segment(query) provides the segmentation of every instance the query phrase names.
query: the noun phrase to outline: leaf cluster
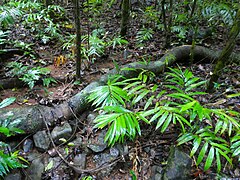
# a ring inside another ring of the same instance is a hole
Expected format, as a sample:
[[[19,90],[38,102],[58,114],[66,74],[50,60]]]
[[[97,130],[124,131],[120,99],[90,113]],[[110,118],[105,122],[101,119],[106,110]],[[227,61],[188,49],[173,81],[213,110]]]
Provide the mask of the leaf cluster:
[[[28,85],[30,89],[32,89],[37,81],[41,79],[42,79],[43,83],[43,85],[48,87],[51,83],[57,83],[56,80],[47,76],[50,74],[50,70],[46,68],[39,67],[35,67],[31,68],[27,66],[25,66],[21,63],[15,62],[10,62],[12,63],[8,63],[7,67],[11,69],[9,72],[9,76],[16,77],[17,77],[22,81]]]
[[[105,139],[110,146],[117,142],[123,142],[125,138],[134,139],[137,134],[141,135],[140,121],[149,124],[154,124],[156,130],[160,130],[162,134],[171,127],[179,128],[181,133],[177,141],[179,146],[185,144],[193,146],[189,156],[197,156],[197,165],[205,161],[204,170],[208,170],[216,162],[218,172],[221,170],[224,159],[231,165],[234,157],[240,157],[240,142],[239,129],[240,125],[239,121],[240,113],[227,109],[218,109],[210,107],[199,102],[198,97],[206,94],[205,92],[197,90],[201,87],[205,85],[206,81],[202,81],[187,69],[183,71],[179,68],[169,68],[170,71],[166,73],[166,78],[162,85],[160,86],[152,82],[155,76],[152,72],[144,70],[139,73],[138,77],[129,79],[124,79],[124,77],[109,80],[107,85],[99,87],[91,92],[89,97],[89,101],[93,102],[93,105],[100,106],[104,113],[100,115],[95,119],[96,127],[100,128],[109,127]]]
[[[2,150],[0,150],[0,176],[4,177],[3,176],[10,172],[11,168],[12,169],[27,167],[17,160],[20,159],[26,162],[27,162],[23,157],[19,156],[18,151],[6,153]],[[20,119],[10,122],[11,116],[10,114],[7,120],[1,120],[2,124],[0,126],[0,133],[1,133],[8,137],[16,134],[23,133],[23,131],[18,128],[15,128],[16,125],[20,123]],[[0,103],[0,109],[5,107],[13,103],[16,99],[17,98],[12,97],[10,98],[5,99],[1,102]],[[1,141],[0,142],[0,147],[1,149],[9,145]]]

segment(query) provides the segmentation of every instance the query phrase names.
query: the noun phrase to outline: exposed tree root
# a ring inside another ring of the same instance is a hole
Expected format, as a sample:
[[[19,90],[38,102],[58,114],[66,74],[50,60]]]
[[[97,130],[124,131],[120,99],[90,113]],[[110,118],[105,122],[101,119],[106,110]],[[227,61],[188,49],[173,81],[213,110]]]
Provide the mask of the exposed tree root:
[[[63,118],[69,120],[73,115],[73,113],[78,114],[86,110],[89,106],[87,99],[90,91],[99,86],[104,84],[107,80],[109,75],[115,74],[118,72],[114,69],[107,74],[102,76],[98,81],[91,83],[80,92],[71,98],[67,101],[59,105],[53,107],[49,107],[40,105],[29,106],[20,108],[8,109],[0,109],[0,124],[12,114],[11,123],[20,121],[16,127],[21,129],[25,131],[25,133],[32,133],[37,131],[45,127],[44,121],[46,121],[49,125],[54,124],[55,121]],[[149,70],[157,74],[163,72],[166,67],[171,65],[175,62],[189,62],[189,57],[191,50],[191,46],[186,45],[184,46],[176,47],[166,53],[160,60],[152,62],[145,64],[137,62],[128,64],[123,67],[129,67],[137,69],[144,69]],[[216,52],[200,46],[196,46],[193,51],[195,63],[196,62],[202,61],[207,62],[211,62],[218,58],[220,52]],[[236,54],[232,54],[230,62],[235,62],[239,64],[240,60],[240,55]],[[133,71],[120,71],[121,74],[127,77],[131,77],[135,75]]]

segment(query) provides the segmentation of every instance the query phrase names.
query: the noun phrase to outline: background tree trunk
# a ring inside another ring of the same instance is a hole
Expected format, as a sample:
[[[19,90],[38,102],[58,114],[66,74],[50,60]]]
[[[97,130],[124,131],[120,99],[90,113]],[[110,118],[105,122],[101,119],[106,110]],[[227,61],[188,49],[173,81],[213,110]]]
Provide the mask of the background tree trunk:
[[[121,26],[120,34],[122,37],[126,36],[129,24],[130,12],[130,0],[122,0],[122,7],[121,5],[122,11]]]
[[[75,20],[76,36],[76,74],[77,78],[79,78],[80,80],[81,74],[81,60],[82,62],[81,57],[81,28],[80,19],[80,15],[79,0],[74,0],[74,14]]]
[[[209,92],[213,92],[214,90],[214,83],[217,82],[218,79],[223,69],[226,65],[228,63],[231,61],[230,58],[229,58],[235,46],[237,37],[240,31],[240,8],[239,8],[232,28],[229,34],[229,38],[224,49],[222,50],[221,54],[218,59],[215,66],[212,74],[208,84],[207,91]]]

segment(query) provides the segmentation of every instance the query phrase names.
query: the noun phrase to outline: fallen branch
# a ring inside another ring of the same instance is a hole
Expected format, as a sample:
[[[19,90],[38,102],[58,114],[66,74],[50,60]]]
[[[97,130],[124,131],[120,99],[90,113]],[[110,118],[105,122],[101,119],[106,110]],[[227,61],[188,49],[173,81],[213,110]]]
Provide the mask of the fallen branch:
[[[95,88],[106,83],[109,75],[112,75],[117,73],[116,69],[112,69],[108,74],[104,75],[97,81],[91,83],[80,92],[62,104],[51,107],[37,105],[19,108],[9,109],[0,109],[0,124],[11,115],[11,122],[15,122],[20,121],[16,127],[21,129],[25,131],[25,133],[32,133],[40,130],[45,127],[44,121],[46,121],[49,125],[53,125],[55,121],[62,118],[67,119],[71,118],[73,114],[78,114],[82,112],[88,108],[89,104],[87,101],[87,97],[89,96],[89,92]],[[152,62],[145,64],[137,62],[128,64],[123,67],[125,67],[150,70],[156,74],[158,74],[164,71],[166,67],[171,65],[175,62],[188,62],[191,49],[191,46],[186,45],[174,48],[166,53],[160,60]],[[193,51],[195,63],[196,62],[202,61],[207,62],[212,62],[219,57],[219,53],[200,46],[196,46]],[[133,71],[121,71],[121,74],[127,77],[132,77],[136,75]],[[240,62],[240,55],[236,54],[232,54],[231,61],[238,63]]]

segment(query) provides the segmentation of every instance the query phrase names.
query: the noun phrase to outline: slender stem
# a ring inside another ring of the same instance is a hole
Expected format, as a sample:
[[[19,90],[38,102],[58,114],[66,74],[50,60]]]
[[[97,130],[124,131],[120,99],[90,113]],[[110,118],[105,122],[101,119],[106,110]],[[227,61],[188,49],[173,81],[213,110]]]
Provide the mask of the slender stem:
[[[80,13],[79,2],[78,0],[74,0],[74,4],[75,14],[74,12],[75,18],[76,34],[76,52],[77,50],[76,55],[76,74],[77,78],[80,78],[81,76],[81,61],[82,63],[81,54],[81,30],[80,17]]]

